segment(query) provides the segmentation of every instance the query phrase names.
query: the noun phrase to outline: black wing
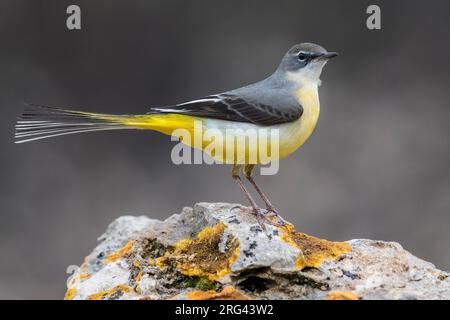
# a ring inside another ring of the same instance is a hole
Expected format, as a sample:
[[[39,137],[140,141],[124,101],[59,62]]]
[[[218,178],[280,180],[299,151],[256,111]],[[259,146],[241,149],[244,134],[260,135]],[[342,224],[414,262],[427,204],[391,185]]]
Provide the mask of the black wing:
[[[289,95],[274,95],[271,97],[265,94],[263,98],[253,99],[249,96],[245,97],[241,95],[230,93],[223,93],[221,94],[208,96],[204,98],[172,106],[154,108],[148,113],[174,113],[209,118],[218,119],[241,122],[247,122],[265,126],[279,124],[294,121],[300,118],[303,112],[303,108]]]

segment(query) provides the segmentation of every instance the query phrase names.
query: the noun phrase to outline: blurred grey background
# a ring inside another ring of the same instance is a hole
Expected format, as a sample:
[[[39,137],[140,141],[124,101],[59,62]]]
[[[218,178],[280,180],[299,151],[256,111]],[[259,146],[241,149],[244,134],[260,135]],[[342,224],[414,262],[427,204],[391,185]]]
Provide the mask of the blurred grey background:
[[[113,219],[125,214],[142,215],[163,219],[198,201],[245,202],[230,176],[228,167],[200,165],[176,166],[170,160],[171,143],[167,137],[157,133],[138,131],[104,132],[69,136],[19,145],[13,143],[14,121],[26,102],[71,107],[89,111],[120,113],[145,113],[150,105],[170,104],[234,88],[263,78],[272,72],[287,49],[297,42],[313,41],[342,54],[324,69],[320,92],[322,107],[321,117],[312,138],[296,153],[282,162],[279,175],[258,177],[280,212],[301,231],[332,240],[367,238],[397,241],[410,251],[446,270],[450,270],[450,97],[448,1],[236,1],[129,0],[125,1],[35,1],[1,0],[0,5],[0,102],[1,112],[0,253],[0,298],[61,299],[65,291],[66,266],[79,264],[96,244],[96,239]],[[370,32],[366,27],[366,7],[374,2],[382,7],[382,30]],[[79,4],[82,11],[82,31],[69,31],[66,27],[66,9],[69,4]]]

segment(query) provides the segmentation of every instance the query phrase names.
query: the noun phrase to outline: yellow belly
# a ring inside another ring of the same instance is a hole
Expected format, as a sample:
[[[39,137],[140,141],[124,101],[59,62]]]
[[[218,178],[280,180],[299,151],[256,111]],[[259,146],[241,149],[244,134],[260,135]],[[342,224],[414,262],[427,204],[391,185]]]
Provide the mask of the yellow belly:
[[[262,128],[271,129],[278,129],[279,135],[279,143],[278,155],[269,152],[272,161],[284,158],[296,151],[309,137],[314,130],[320,113],[320,107],[317,86],[305,86],[295,92],[294,95],[303,107],[304,111],[300,119],[294,122],[271,126]],[[260,129],[261,127],[248,123],[242,123],[219,120],[205,119],[203,122],[203,130],[214,129],[224,132],[228,129],[241,129],[245,131],[251,129]],[[245,144],[245,158],[244,163],[251,164],[256,164],[267,163],[266,159],[262,159],[259,157],[261,145],[251,145]],[[231,161],[227,155],[231,154],[236,155],[237,149],[235,144],[224,145],[224,152],[218,155],[216,152],[212,153],[203,147],[205,152],[218,161],[231,164],[236,163],[235,158]],[[269,138],[265,149],[270,151],[272,147]],[[250,157],[250,154],[257,154],[256,161],[254,157]]]
[[[219,162],[231,164],[237,163],[256,164],[267,163],[266,159],[262,159],[259,157],[262,146],[257,144],[251,144],[245,143],[239,150],[236,141],[231,142],[225,138],[227,130],[242,130],[247,133],[250,130],[258,130],[262,128],[268,130],[277,129],[279,134],[278,147],[278,154],[270,152],[272,145],[269,137],[264,148],[268,151],[272,161],[282,159],[296,151],[309,137],[315,128],[320,112],[320,106],[317,89],[317,86],[304,86],[293,94],[302,106],[304,110],[300,119],[294,122],[265,127],[261,127],[251,123],[237,122],[222,120],[201,118],[183,115],[173,114],[162,114],[135,116],[122,121],[126,125],[143,129],[155,130],[173,136],[182,137],[182,142],[189,146],[201,149],[210,156]],[[215,142],[223,145],[221,150],[211,148],[212,140],[204,135],[212,131],[220,132],[223,139]],[[236,155],[244,150],[244,158],[237,159]],[[181,135],[180,132],[188,135],[191,137],[186,139],[186,135]],[[195,137],[201,137],[197,140]]]
[[[320,105],[317,88],[315,85],[310,87],[303,87],[296,92],[295,95],[297,99],[303,107],[304,111],[300,119],[292,123],[283,124],[284,128],[280,128],[280,159],[281,159],[291,154],[299,148],[310,136],[314,130],[318,120],[320,112]],[[281,136],[281,131],[284,134]]]

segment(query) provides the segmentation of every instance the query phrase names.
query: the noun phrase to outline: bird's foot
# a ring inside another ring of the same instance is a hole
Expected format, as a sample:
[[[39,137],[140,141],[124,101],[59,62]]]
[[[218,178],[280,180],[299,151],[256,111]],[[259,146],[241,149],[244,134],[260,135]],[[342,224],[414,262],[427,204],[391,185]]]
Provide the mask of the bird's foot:
[[[265,215],[268,217],[279,217],[279,213],[278,210],[277,210],[273,207],[268,207],[267,206]]]
[[[265,223],[269,224],[276,227],[279,227],[283,225],[275,221],[274,221],[273,217],[276,217],[273,215],[271,216],[267,210],[260,208],[253,208],[252,211],[263,230],[266,230],[265,225]]]
[[[254,208],[252,211],[253,215],[254,214],[257,221],[263,231],[267,231],[266,230],[265,222],[271,223],[271,220],[265,216],[264,212],[263,214],[263,209],[259,208]]]
[[[280,227],[284,225],[284,221],[276,212],[271,214],[270,215],[270,210],[256,207],[257,208],[247,207],[243,208],[243,207],[238,206],[231,208],[233,209],[231,210],[240,208],[239,209],[246,212],[251,214],[254,215],[258,223],[265,232],[266,230],[265,223],[266,225],[266,223],[276,227]],[[279,223],[274,221],[275,216],[277,219],[282,221],[283,223]]]

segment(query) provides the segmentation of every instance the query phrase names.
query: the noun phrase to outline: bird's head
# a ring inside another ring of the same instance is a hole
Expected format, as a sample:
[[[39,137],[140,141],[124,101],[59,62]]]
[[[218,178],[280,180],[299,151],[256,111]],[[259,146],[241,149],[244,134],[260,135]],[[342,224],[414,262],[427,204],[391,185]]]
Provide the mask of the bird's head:
[[[286,79],[300,85],[311,84],[315,84],[320,85],[320,77],[322,69],[328,60],[339,55],[335,52],[329,52],[319,45],[311,43],[301,43],[290,48],[283,58],[277,70],[284,73]]]

